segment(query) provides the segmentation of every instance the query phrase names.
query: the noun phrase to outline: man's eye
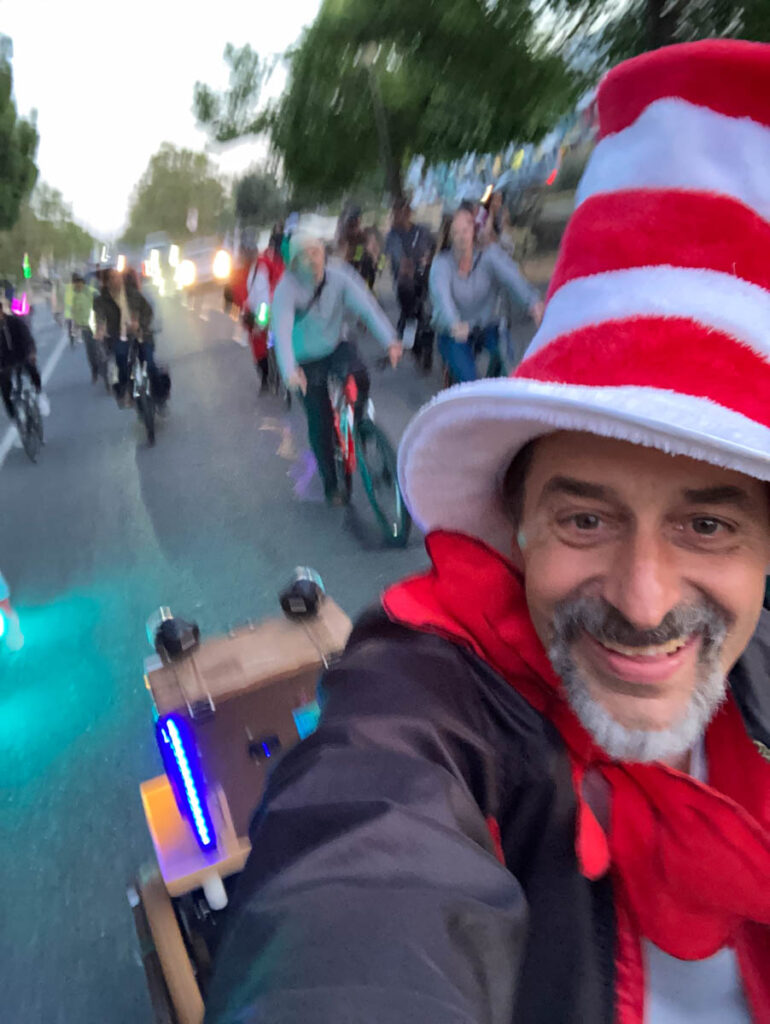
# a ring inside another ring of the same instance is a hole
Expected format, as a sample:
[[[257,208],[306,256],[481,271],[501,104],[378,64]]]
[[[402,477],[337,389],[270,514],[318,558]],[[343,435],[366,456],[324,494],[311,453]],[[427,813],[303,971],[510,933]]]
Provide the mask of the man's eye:
[[[587,513],[580,513],[570,517],[570,521],[581,531],[592,531],[597,529],[600,524],[600,519],[598,515]]]
[[[694,532],[700,536],[709,537],[714,536],[728,529],[727,525],[720,520],[712,517],[702,516],[693,519],[691,523]]]

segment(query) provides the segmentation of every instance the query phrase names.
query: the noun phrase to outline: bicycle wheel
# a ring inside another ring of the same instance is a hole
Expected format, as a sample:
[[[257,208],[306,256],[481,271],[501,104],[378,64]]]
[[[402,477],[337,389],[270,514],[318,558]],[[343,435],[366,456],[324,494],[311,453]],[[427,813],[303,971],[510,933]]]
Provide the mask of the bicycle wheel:
[[[28,398],[24,398],[17,416],[17,427],[23,448],[30,461],[36,463],[43,440],[42,419],[36,403]]]
[[[352,476],[346,459],[335,435],[335,463],[336,475],[339,489],[344,499],[346,504],[350,503],[352,492]]]
[[[146,430],[148,444],[151,446],[155,444],[155,405],[151,396],[147,393],[143,392],[136,398],[137,410]]]
[[[405,547],[408,541],[411,525],[411,518],[404,502],[398,482],[396,453],[384,432],[370,420],[365,420],[356,429],[355,439],[358,466],[367,496],[383,533],[386,544],[392,547]]]
[[[278,367],[277,358],[273,347],[268,348],[268,384],[269,392],[279,398],[282,398],[286,405],[287,409],[291,409],[292,400],[290,391],[284,383]]]

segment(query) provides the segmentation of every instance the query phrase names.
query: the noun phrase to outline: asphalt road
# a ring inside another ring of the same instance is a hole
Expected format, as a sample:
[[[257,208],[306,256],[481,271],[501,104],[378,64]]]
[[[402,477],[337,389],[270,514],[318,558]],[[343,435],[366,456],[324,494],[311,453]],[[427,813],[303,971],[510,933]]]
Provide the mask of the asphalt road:
[[[308,450],[302,413],[272,398],[259,398],[250,353],[233,341],[233,322],[211,306],[187,309],[175,300],[164,303],[164,331],[158,342],[158,360],[169,364],[173,382],[169,417],[159,425],[157,445],[149,449],[132,410],[121,411],[101,387],[91,385],[83,348],[64,346],[47,387],[53,411],[46,422],[47,443],[36,466],[11,447],[0,471],[0,565],[12,589],[26,639],[24,650],[14,656],[0,649],[0,845],[4,877],[0,889],[0,1017],[11,1024],[137,1024],[151,1018],[125,887],[139,865],[152,856],[137,785],[162,769],[153,738],[150,704],[142,680],[142,660],[150,651],[143,629],[147,616],[162,603],[198,621],[204,634],[215,634],[247,620],[277,613],[276,593],[296,565],[311,565],[320,572],[330,593],[353,616],[373,601],[385,585],[425,564],[421,538],[415,533],[407,550],[383,550],[370,530],[364,505],[347,510],[327,510]],[[409,360],[396,371],[371,373],[378,420],[396,442],[414,411],[440,387],[440,373],[421,379]],[[42,366],[55,355],[63,333],[41,309],[34,322]],[[361,346],[371,365],[377,346],[365,338]]]

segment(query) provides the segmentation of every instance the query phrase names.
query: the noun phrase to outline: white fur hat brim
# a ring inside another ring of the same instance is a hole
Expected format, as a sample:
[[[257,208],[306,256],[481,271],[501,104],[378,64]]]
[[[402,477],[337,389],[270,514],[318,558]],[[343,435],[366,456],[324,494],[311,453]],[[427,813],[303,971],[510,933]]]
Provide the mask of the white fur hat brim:
[[[549,383],[525,378],[499,378],[458,385],[443,392],[417,414],[406,429],[399,448],[399,481],[407,505],[418,527],[426,533],[438,529],[454,530],[478,537],[508,555],[514,530],[502,504],[501,479],[516,453],[530,440],[560,430],[583,431],[655,448],[673,455],[683,455],[740,472],[758,479],[770,480],[770,429],[709,400],[654,388],[638,387],[595,387]]]

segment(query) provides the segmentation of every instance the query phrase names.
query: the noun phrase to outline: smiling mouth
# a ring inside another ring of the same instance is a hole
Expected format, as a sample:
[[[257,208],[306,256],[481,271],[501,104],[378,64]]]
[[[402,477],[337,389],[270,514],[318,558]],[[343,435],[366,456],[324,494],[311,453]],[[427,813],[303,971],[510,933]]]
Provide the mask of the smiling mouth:
[[[592,636],[591,638],[607,651],[630,658],[638,658],[655,659],[672,656],[689,644],[694,639],[692,635],[672,639],[662,644],[642,646],[630,646],[599,639]]]

